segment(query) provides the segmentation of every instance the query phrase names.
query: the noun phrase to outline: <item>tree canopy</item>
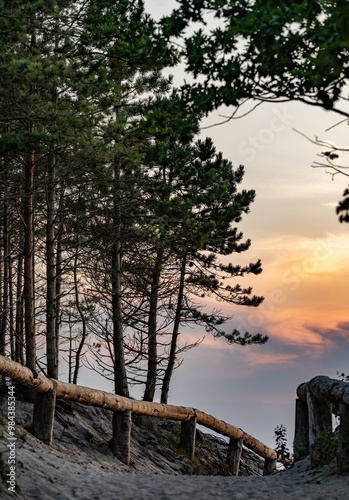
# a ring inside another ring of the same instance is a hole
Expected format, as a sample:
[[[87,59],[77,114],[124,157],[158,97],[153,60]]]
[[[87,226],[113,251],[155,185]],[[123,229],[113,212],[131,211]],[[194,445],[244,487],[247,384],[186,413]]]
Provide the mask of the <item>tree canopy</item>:
[[[179,354],[197,342],[180,345],[179,336],[187,325],[197,324],[202,330],[233,344],[264,344],[268,337],[225,327],[232,314],[208,310],[204,297],[212,297],[229,307],[235,305],[258,306],[264,298],[252,294],[251,286],[241,287],[236,281],[247,273],[259,274],[262,270],[260,261],[244,266],[237,265],[236,255],[249,249],[250,243],[237,228],[255,198],[254,190],[238,190],[245,171],[242,166],[235,166],[216,150],[210,139],[199,141],[197,136],[202,112],[187,105],[182,92],[174,89],[170,78],[161,75],[161,69],[177,62],[178,56],[144,8],[142,0],[90,0],[80,3],[67,0],[10,1],[0,3],[1,86],[0,91],[0,263],[0,352],[56,379],[60,374],[60,367],[64,366],[69,382],[77,382],[81,364],[91,366],[112,381],[116,393],[127,396],[130,382],[145,384],[145,399],[152,400],[157,386],[166,378],[162,398],[167,401],[172,370],[180,363]],[[119,422],[116,416],[114,432],[117,436]]]
[[[341,104],[341,100],[346,99],[346,88],[349,76],[349,3],[345,0],[236,0],[178,0],[179,6],[171,15],[162,19],[163,32],[167,36],[184,38],[184,45],[180,52],[186,63],[186,71],[193,75],[196,81],[185,86],[187,96],[196,107],[208,112],[222,104],[239,106],[247,99],[253,99],[259,102],[287,100],[294,100],[331,110],[348,117],[349,113]],[[195,23],[193,30],[185,30],[191,23]]]

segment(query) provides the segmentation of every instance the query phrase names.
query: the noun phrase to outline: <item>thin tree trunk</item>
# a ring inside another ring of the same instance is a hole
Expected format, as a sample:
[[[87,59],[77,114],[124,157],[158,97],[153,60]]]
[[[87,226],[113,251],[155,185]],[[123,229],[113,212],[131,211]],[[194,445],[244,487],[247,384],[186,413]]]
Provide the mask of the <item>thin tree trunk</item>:
[[[26,155],[25,164],[25,188],[24,211],[24,223],[25,227],[24,244],[24,293],[25,315],[26,363],[27,367],[35,371],[36,365],[36,349],[35,326],[35,308],[34,253],[35,242],[34,235],[34,184],[35,154],[34,149],[30,149]],[[36,44],[36,30],[34,26],[31,36],[31,48],[35,50]],[[28,127],[29,136],[34,133],[36,128],[34,120],[29,120]],[[36,91],[35,85],[31,84],[31,91],[34,95]]]
[[[60,336],[61,316],[61,301],[62,279],[62,246],[63,248],[62,236],[63,226],[62,215],[60,211],[59,216],[59,228],[57,232],[56,264],[55,262],[56,270],[56,278],[55,283],[56,287],[55,296],[55,340],[56,344],[55,348],[58,356],[59,354],[59,340]]]
[[[47,359],[47,369],[48,377],[58,379],[59,357],[59,343],[57,325],[57,286],[56,282],[57,278],[57,268],[58,250],[55,254],[56,246],[56,221],[57,217],[56,208],[56,193],[57,187],[54,157],[50,156],[48,160],[47,169],[46,198],[47,215],[46,228],[46,248],[47,266],[46,270],[47,286],[47,307],[46,314],[47,318],[46,335]],[[52,102],[57,112],[58,104],[58,93],[55,83],[52,87]],[[55,16],[56,20],[55,41],[55,49],[54,54],[56,55],[59,47],[58,32],[58,17]]]
[[[114,211],[113,218],[114,230],[113,234],[115,239],[112,249],[112,265],[111,274],[112,296],[113,332],[114,360],[114,374],[115,394],[120,395],[125,397],[129,397],[128,383],[125,359],[124,348],[121,295],[122,291],[121,281],[122,269],[121,221],[121,211],[120,198],[118,192],[114,196]],[[130,411],[122,412],[113,411],[112,430],[113,434],[110,442],[110,446],[115,456],[128,465],[130,460],[130,441],[132,420]],[[119,189],[120,177],[120,168],[117,161],[114,162],[114,176],[117,189]]]
[[[79,295],[78,284],[77,270],[78,264],[78,254],[79,246],[77,245],[75,250],[74,265],[74,279],[75,297],[75,301],[78,312],[81,320],[82,328],[82,334],[78,348],[75,355],[75,366],[73,378],[73,384],[77,384],[78,377],[80,366],[81,353],[87,336],[87,327],[86,318],[83,311],[81,307]]]
[[[149,307],[148,330],[148,365],[146,386],[143,398],[144,401],[152,402],[155,395],[157,376],[157,312],[158,304],[159,286],[162,267],[163,255],[163,249],[159,249],[156,256],[154,268],[150,296]]]
[[[72,353],[73,345],[72,330],[72,326],[70,322],[69,323],[69,346],[68,365],[68,382],[71,383],[72,383],[73,371],[73,351]]]
[[[24,292],[25,314],[25,329],[26,351],[26,365],[33,370],[35,370],[36,356],[35,321],[35,301],[34,268],[34,209],[33,202],[34,180],[35,152],[32,149],[27,155],[25,166],[25,197],[24,220],[25,226],[24,249]],[[35,126],[32,121],[29,125],[29,132],[33,134]]]
[[[2,280],[3,284],[2,293],[0,339],[0,355],[5,356],[6,350],[6,334],[8,325],[9,311],[9,238],[8,215],[8,210],[7,171],[5,167],[4,191],[3,216],[2,250],[3,248],[3,273]]]
[[[24,364],[24,357],[23,348],[24,344],[23,337],[23,328],[24,324],[23,317],[23,254],[22,250],[23,244],[23,234],[20,229],[19,242],[19,247],[17,261],[17,270],[16,311],[15,341],[15,361]]]
[[[0,244],[0,332],[2,331],[3,311],[3,282],[4,284],[3,275],[3,245]],[[0,241],[3,241],[3,229],[0,225]]]
[[[114,356],[114,373],[115,393],[125,397],[129,396],[128,384],[124,351],[123,326],[122,317],[122,304],[121,300],[122,290],[121,284],[122,264],[121,231],[121,210],[119,194],[114,195],[114,214],[113,218],[114,224],[114,230],[113,234],[115,239],[112,250],[112,267],[111,274],[112,296],[113,332]],[[117,161],[115,161],[114,168],[114,178],[118,190],[119,188],[118,183],[120,183],[120,168]]]
[[[8,247],[9,253],[9,325],[10,345],[10,349],[11,359],[15,361],[15,335],[14,312],[14,299],[13,294],[14,296],[13,285],[13,266],[10,241],[9,244],[9,249]]]
[[[47,219],[46,224],[46,282],[46,338],[47,360],[47,373],[49,378],[58,379],[58,357],[56,335],[56,274],[55,251],[55,171],[54,162],[51,157],[48,162],[47,171],[46,204],[46,215]]]
[[[179,332],[180,323],[181,319],[181,313],[183,305],[184,287],[185,283],[186,261],[186,256],[182,262],[180,276],[180,281],[177,300],[177,304],[175,318],[172,335],[170,351],[168,361],[163,380],[161,394],[161,403],[167,404],[168,402],[170,384],[173,373],[175,367],[176,355]]]

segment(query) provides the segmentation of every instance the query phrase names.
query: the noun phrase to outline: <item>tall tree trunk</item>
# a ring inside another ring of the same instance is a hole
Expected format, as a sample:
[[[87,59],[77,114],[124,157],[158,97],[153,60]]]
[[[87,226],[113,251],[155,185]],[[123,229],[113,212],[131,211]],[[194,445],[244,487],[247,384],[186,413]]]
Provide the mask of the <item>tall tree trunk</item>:
[[[54,157],[50,156],[48,160],[47,169],[46,194],[47,219],[46,222],[46,251],[47,265],[46,270],[47,288],[46,295],[47,305],[46,314],[47,318],[46,335],[47,359],[47,369],[48,377],[58,380],[59,356],[59,331],[57,328],[57,270],[58,252],[55,248],[57,244],[56,223],[58,215],[56,211],[56,205],[57,185],[55,168],[56,166]],[[56,11],[55,20],[56,24],[55,37],[55,47],[54,54],[56,57],[59,47],[59,22],[58,11]],[[57,86],[54,84],[51,89],[52,93],[52,103],[55,107],[57,113],[58,103],[58,95]]]
[[[151,402],[153,401],[155,395],[157,378],[157,367],[158,363],[157,354],[157,315],[158,301],[160,278],[162,269],[163,255],[163,249],[159,249],[156,256],[153,273],[150,296],[149,307],[148,330],[148,365],[146,385],[143,400]]]
[[[3,277],[3,245],[0,244],[0,333],[2,330],[3,310],[3,286],[4,282]],[[1,225],[0,228],[0,241],[3,241],[3,229]]]
[[[47,260],[46,269],[46,337],[47,361],[47,375],[49,378],[58,379],[58,358],[56,334],[56,274],[55,251],[55,220],[56,216],[55,211],[55,173],[54,160],[50,157],[47,167],[46,204],[46,262]]]
[[[55,284],[56,288],[55,293],[55,336],[54,334],[56,344],[55,348],[58,356],[59,352],[59,343],[61,320],[61,302],[62,280],[62,274],[63,270],[62,261],[62,253],[63,243],[62,239],[63,227],[63,218],[61,210],[58,215],[59,221],[57,235],[56,258],[56,277]]]
[[[17,273],[16,296],[16,317],[15,324],[16,322],[15,331],[15,360],[19,363],[24,364],[24,356],[23,349],[24,345],[23,332],[24,323],[23,319],[23,249],[23,233],[20,229],[19,240],[19,245],[17,261]]]
[[[6,335],[8,326],[9,312],[9,240],[8,207],[8,187],[7,170],[5,167],[4,189],[3,212],[3,220],[2,245],[3,261],[2,290],[1,311],[0,334],[0,355],[5,356],[6,352]]]
[[[25,163],[25,190],[24,213],[25,232],[24,243],[24,293],[25,315],[25,329],[26,351],[26,365],[33,370],[35,370],[36,362],[35,316],[35,295],[34,272],[34,209],[33,202],[35,155],[34,150],[28,152]],[[34,121],[29,123],[29,132],[33,133],[35,129]]]
[[[115,393],[122,396],[129,397],[128,383],[124,350],[122,307],[121,297],[122,293],[121,277],[122,273],[121,216],[121,203],[119,194],[121,173],[119,163],[115,159],[114,166],[114,179],[117,191],[114,195],[113,206],[113,223],[114,229],[113,233],[114,241],[112,249],[112,264],[111,275],[112,297],[113,333],[114,359],[114,375]],[[130,411],[122,412],[114,412],[112,424],[112,438],[110,442],[110,446],[115,456],[124,463],[128,465],[130,461],[130,442],[132,417]]]
[[[121,300],[122,290],[121,284],[122,264],[121,229],[121,203],[119,193],[115,194],[113,203],[114,207],[113,223],[114,227],[113,235],[114,239],[112,250],[112,265],[111,274],[112,296],[113,332],[114,358],[114,373],[115,393],[128,398],[129,394],[126,367],[124,351],[123,326],[122,317],[122,304]],[[114,166],[114,178],[117,190],[119,190],[120,179],[121,175],[120,171],[120,167],[116,159]]]
[[[13,278],[13,261],[12,257],[10,239],[9,241],[9,246],[8,250],[9,252],[9,325],[10,347],[10,351],[11,359],[15,361],[15,335],[14,312],[14,301]]]
[[[34,237],[34,181],[35,159],[35,152],[32,147],[27,153],[25,160],[25,182],[24,215],[25,234],[24,237],[24,297],[25,319],[26,360],[27,367],[35,371],[36,365],[36,349],[35,326],[35,292],[34,269],[35,264],[34,259],[35,238]],[[36,35],[36,28],[33,26],[31,37],[31,49],[35,50],[37,44]],[[35,121],[30,119],[28,123],[28,128],[29,136],[35,133],[36,126]],[[36,84],[32,84],[30,90],[32,95],[36,93]]]
[[[80,362],[82,350],[86,340],[87,334],[87,325],[86,318],[81,306],[80,301],[78,286],[78,278],[77,274],[78,270],[78,259],[79,245],[77,245],[75,250],[74,265],[74,279],[75,299],[75,303],[81,320],[82,328],[82,333],[78,348],[75,354],[75,366],[73,378],[73,384],[77,384],[78,377],[80,366]]]
[[[177,304],[172,336],[171,343],[170,351],[168,361],[163,380],[161,394],[161,403],[167,404],[168,402],[170,383],[175,366],[177,346],[178,340],[180,323],[181,317],[181,313],[183,305],[184,287],[185,283],[186,263],[186,256],[182,262],[180,276],[180,281],[177,300]]]
[[[112,303],[113,325],[114,366],[114,377],[115,393],[122,396],[128,397],[129,395],[124,351],[123,330],[121,306],[121,256],[120,241],[116,241],[113,246],[112,255],[112,276],[111,280],[112,286]]]

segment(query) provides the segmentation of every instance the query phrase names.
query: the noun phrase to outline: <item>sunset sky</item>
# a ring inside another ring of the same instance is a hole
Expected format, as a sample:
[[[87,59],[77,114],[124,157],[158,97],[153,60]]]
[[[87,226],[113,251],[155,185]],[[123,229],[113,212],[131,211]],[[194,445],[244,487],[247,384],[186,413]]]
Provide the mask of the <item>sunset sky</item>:
[[[261,332],[271,337],[265,346],[245,347],[233,346],[207,338],[203,345],[188,353],[182,366],[176,375],[176,385],[172,393],[176,403],[196,406],[238,426],[270,445],[274,445],[274,427],[285,424],[290,447],[293,441],[295,392],[298,385],[317,375],[327,375],[336,379],[337,371],[349,373],[348,257],[349,241],[349,226],[338,222],[335,207],[348,183],[348,178],[339,175],[334,180],[323,170],[310,167],[322,150],[291,129],[295,128],[312,137],[316,135],[340,145],[346,146],[347,125],[343,124],[328,132],[324,130],[341,119],[333,114],[294,103],[276,105],[266,104],[243,119],[208,129],[202,132],[212,137],[218,149],[236,165],[244,163],[246,171],[244,187],[256,189],[256,200],[241,225],[244,235],[252,240],[251,249],[243,255],[231,256],[234,264],[262,258],[263,273],[256,277],[247,276],[240,283],[252,285],[255,293],[266,298],[259,308],[234,307],[228,311],[235,316],[231,326],[252,333]],[[285,126],[274,132],[269,127],[276,116],[284,116]],[[218,114],[229,114],[229,110],[221,110],[204,122],[213,124],[219,119]],[[343,156],[340,163],[348,165],[349,160]],[[264,142],[256,142],[255,138],[265,138]],[[260,148],[252,151],[253,142]]]
[[[171,403],[195,406],[244,429],[269,445],[274,446],[274,428],[281,423],[286,426],[289,445],[293,442],[295,392],[298,385],[317,375],[327,375],[335,379],[337,371],[349,373],[349,316],[348,312],[349,270],[349,225],[338,223],[335,208],[349,182],[346,176],[336,176],[334,180],[322,169],[311,168],[312,162],[321,160],[317,155],[323,150],[292,130],[296,129],[311,138],[317,137],[349,148],[347,123],[325,131],[342,119],[339,115],[299,103],[266,104],[261,106],[244,118],[202,130],[202,137],[212,137],[216,146],[234,165],[243,164],[246,170],[244,187],[256,189],[256,200],[240,226],[245,236],[252,239],[251,249],[244,255],[232,256],[236,264],[262,259],[264,272],[256,277],[247,277],[240,283],[254,286],[254,293],[265,296],[265,302],[257,309],[236,307],[228,312],[235,315],[231,327],[270,335],[267,345],[249,347],[229,346],[225,342],[207,337],[202,345],[186,354],[183,364],[175,375],[171,396]],[[155,18],[170,12],[175,1],[146,0],[146,8]],[[221,115],[230,116],[233,110],[223,108],[208,117],[202,127],[225,121]],[[349,158],[343,154],[339,163],[349,165]],[[178,83],[184,75],[181,69],[175,76]]]
[[[231,346],[207,336],[200,346],[184,355],[184,363],[175,373],[169,403],[195,407],[242,428],[270,446],[274,446],[274,428],[281,424],[285,425],[290,448],[293,440],[295,392],[298,385],[317,375],[327,375],[335,379],[337,371],[349,373],[349,316],[348,312],[349,266],[349,225],[339,223],[334,210],[348,184],[348,177],[336,176],[334,180],[323,170],[310,167],[322,150],[292,129],[297,130],[308,136],[332,141],[339,146],[349,147],[348,125],[344,123],[327,132],[325,130],[341,120],[339,115],[298,103],[269,104],[261,106],[247,117],[203,130],[202,137],[212,137],[218,150],[235,165],[244,164],[246,172],[243,187],[256,190],[256,200],[239,227],[252,242],[250,250],[243,255],[232,256],[231,260],[235,265],[262,259],[263,273],[256,277],[247,277],[238,281],[243,285],[253,285],[254,293],[265,296],[265,302],[257,309],[238,307],[223,310],[235,316],[229,327],[270,335],[267,345],[248,347]],[[146,10],[157,18],[171,11],[175,1],[145,0]],[[203,127],[216,124],[232,113],[232,109],[222,108],[205,119]],[[202,332],[193,331],[184,335],[189,341],[202,336]],[[85,385],[97,386],[90,373],[84,381]],[[349,165],[349,158],[342,155],[339,163]],[[183,78],[183,70],[176,72],[177,83]]]

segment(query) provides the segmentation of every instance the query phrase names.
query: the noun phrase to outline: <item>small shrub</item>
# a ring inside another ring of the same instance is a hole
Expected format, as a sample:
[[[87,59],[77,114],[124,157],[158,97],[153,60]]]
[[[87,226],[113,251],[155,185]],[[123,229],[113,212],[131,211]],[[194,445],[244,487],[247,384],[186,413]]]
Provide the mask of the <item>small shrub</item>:
[[[336,457],[338,450],[340,442],[340,438],[333,433],[331,425],[327,430],[318,434],[316,437],[313,448],[314,450],[314,463],[315,467],[321,467],[328,464]]]
[[[349,375],[346,374],[342,372],[338,372],[338,370],[336,373],[338,378],[342,381],[345,382],[349,382]]]
[[[274,430],[274,436],[276,447],[275,446],[275,451],[279,454],[283,454],[288,452],[287,444],[286,429],[282,424],[281,425],[276,427]]]
[[[304,458],[309,455],[309,451],[308,434],[306,430],[304,430],[301,432],[295,437],[294,442],[294,450],[295,460],[299,460]]]
[[[277,454],[277,461],[283,464],[285,468],[290,468],[293,464],[293,458],[291,455],[287,446],[286,428],[282,424],[274,429],[274,437],[276,446],[275,450]]]

